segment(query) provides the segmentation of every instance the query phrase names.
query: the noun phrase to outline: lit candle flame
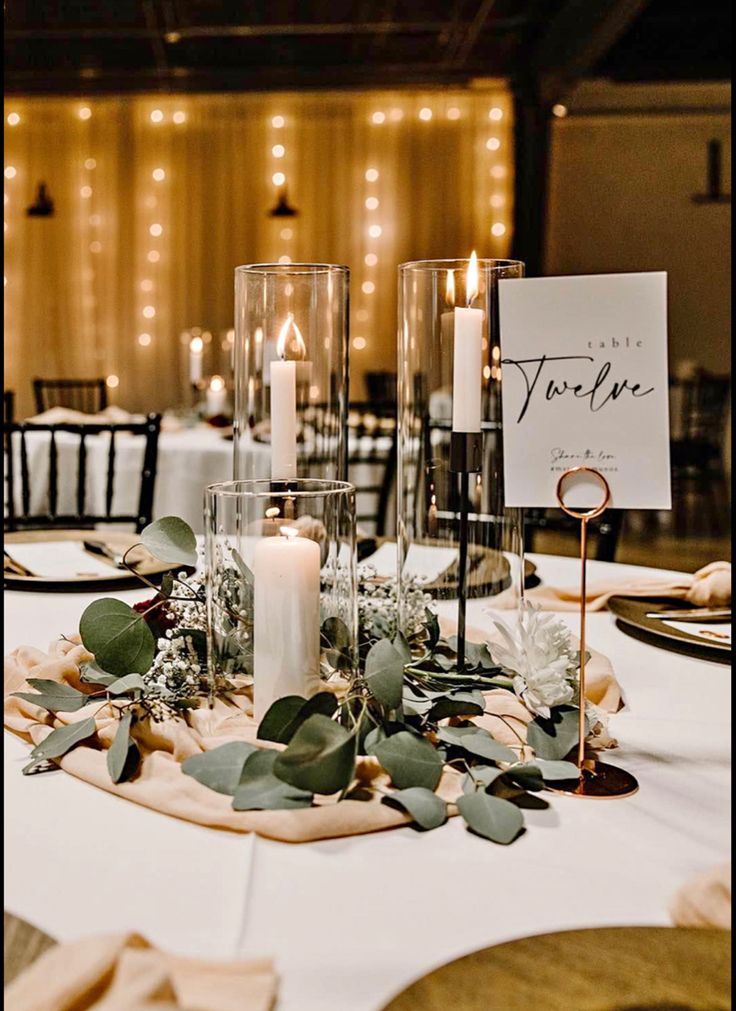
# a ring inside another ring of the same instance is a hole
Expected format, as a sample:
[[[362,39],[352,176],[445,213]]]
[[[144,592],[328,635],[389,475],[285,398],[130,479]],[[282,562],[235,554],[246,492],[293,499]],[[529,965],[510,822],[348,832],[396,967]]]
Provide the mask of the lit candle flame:
[[[471,254],[468,266],[466,281],[466,302],[469,307],[473,300],[478,294],[479,285],[477,256],[475,250]]]
[[[202,338],[198,336],[196,336],[191,339],[190,344],[190,351],[195,354],[201,354],[204,346],[204,342]]]
[[[222,391],[225,387],[225,381],[223,377],[218,375],[215,375],[211,378],[209,386],[210,390],[215,391]]]
[[[277,342],[277,353],[282,360],[301,361],[306,360],[306,347],[301,333],[294,320],[293,314],[289,313],[285,322],[280,331]]]
[[[279,516],[280,511],[278,507],[271,507],[265,510],[265,515],[267,519],[273,519]]]
[[[292,540],[299,536],[299,529],[291,526],[280,526],[280,534],[288,540]]]
[[[448,269],[447,274],[445,300],[448,306],[454,307],[455,303],[455,287],[454,272]]]

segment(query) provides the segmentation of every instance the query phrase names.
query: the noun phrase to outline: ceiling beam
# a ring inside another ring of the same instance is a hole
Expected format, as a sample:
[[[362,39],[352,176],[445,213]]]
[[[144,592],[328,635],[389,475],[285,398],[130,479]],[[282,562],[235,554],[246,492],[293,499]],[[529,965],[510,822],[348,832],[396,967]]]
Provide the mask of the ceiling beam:
[[[420,85],[429,90],[449,85],[465,86],[469,77],[467,70],[444,70],[435,63],[391,63],[372,65],[299,68],[298,77],[291,66],[201,67],[196,69],[178,66],[171,66],[166,77],[161,77],[152,66],[144,69],[108,68],[89,68],[44,70],[43,74],[30,70],[5,72],[5,94],[64,95],[78,95],[109,94],[118,92],[138,93],[165,88],[173,92],[254,91],[283,90],[291,91],[377,87],[400,87]]]
[[[565,97],[580,78],[591,72],[649,4],[650,0],[569,0],[558,15],[552,20],[543,36],[524,64],[522,77],[529,81],[537,79],[542,103],[551,105]]]
[[[454,53],[448,55],[450,64],[456,67],[462,67],[472,51],[478,38],[496,3],[496,0],[481,0],[475,16],[456,46]]]
[[[393,20],[344,22],[316,24],[305,23],[234,25],[212,25],[178,26],[173,31],[181,40],[203,38],[244,38],[306,36],[333,36],[361,34],[369,35],[414,34],[439,34],[447,29],[448,21],[419,21],[405,22]],[[4,35],[6,41],[35,39],[61,41],[108,38],[113,39],[137,38],[148,39],[154,33],[150,27],[131,26],[95,27],[79,26],[63,28],[52,28],[40,26],[32,28],[6,28]],[[517,16],[497,19],[494,23],[494,30],[513,31],[528,23],[526,18]],[[463,22],[460,27],[465,31],[473,27],[473,22]]]

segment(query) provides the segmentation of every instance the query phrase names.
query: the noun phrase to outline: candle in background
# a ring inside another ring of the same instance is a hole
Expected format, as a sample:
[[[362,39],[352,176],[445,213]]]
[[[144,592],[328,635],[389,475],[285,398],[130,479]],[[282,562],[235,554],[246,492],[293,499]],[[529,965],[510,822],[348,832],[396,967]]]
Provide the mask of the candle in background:
[[[288,694],[309,698],[320,689],[320,547],[314,540],[299,536],[296,528],[285,526],[280,529],[281,536],[261,538],[255,548],[253,568],[254,595],[254,715],[258,724],[272,703]]]
[[[290,312],[279,334],[277,345],[278,358],[272,361],[270,369],[271,389],[271,475],[273,479],[286,480],[297,477],[297,413],[296,408],[297,364],[305,364],[306,348],[301,334]]]
[[[454,432],[476,433],[481,431],[482,349],[483,310],[470,307],[478,292],[478,267],[476,254],[473,250],[469,262],[466,281],[466,297],[467,307],[455,307],[454,312],[453,388],[453,405],[452,428]]]
[[[212,417],[226,413],[227,405],[227,391],[224,378],[218,375],[211,377],[206,393],[206,412],[208,417]]]
[[[454,272],[448,269],[446,277],[445,302],[450,311],[443,312],[440,317],[441,342],[445,346],[449,346],[453,338],[455,321],[454,311],[455,303],[455,287]]]
[[[190,352],[189,356],[190,372],[190,381],[192,385],[196,385],[202,381],[202,369],[204,342],[200,336],[196,336],[191,339],[189,346]]]

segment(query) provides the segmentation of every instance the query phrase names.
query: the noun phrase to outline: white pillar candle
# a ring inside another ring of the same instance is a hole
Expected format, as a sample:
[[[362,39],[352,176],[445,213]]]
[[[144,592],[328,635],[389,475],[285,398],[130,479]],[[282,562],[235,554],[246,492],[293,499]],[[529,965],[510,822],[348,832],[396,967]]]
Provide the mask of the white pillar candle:
[[[309,698],[320,689],[320,547],[315,541],[300,536],[294,527],[281,527],[281,536],[262,538],[256,546],[253,567],[254,591],[254,716],[259,724],[272,703],[288,694]]]
[[[201,337],[193,337],[190,342],[190,354],[189,358],[190,372],[190,382],[194,385],[200,382],[202,378],[202,366],[204,342]]]
[[[478,280],[477,259],[474,252],[470,258],[466,287],[467,308],[457,307],[454,312],[453,385],[453,406],[452,429],[456,432],[481,432],[482,340],[484,314],[482,310],[471,308],[470,304],[478,291]]]
[[[227,392],[224,379],[220,376],[212,376],[206,392],[206,412],[208,417],[226,413],[227,403]]]

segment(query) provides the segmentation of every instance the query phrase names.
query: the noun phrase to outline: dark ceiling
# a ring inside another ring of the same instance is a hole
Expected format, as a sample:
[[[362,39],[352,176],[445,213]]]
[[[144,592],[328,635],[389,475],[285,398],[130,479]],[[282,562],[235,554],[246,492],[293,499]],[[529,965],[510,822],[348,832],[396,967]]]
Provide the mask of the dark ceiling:
[[[542,51],[549,71],[569,60],[567,45],[572,34],[597,31],[594,17],[611,18],[611,25],[590,49],[582,74],[626,80],[709,80],[730,78],[731,0],[407,0],[341,0],[249,0],[42,0],[7,0],[5,19],[5,90],[18,93],[83,93],[156,90],[193,91],[464,83],[476,77],[522,76],[531,56]]]

